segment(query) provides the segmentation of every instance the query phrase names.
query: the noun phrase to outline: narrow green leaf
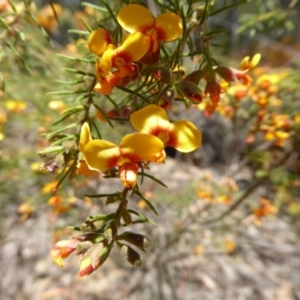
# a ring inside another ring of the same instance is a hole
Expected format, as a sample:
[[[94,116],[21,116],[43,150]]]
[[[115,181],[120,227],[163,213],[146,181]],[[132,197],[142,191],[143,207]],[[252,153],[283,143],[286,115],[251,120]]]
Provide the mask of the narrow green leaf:
[[[45,149],[38,152],[39,155],[51,155],[60,153],[64,152],[64,147],[62,146],[53,146],[49,147]]]
[[[54,126],[62,122],[67,119],[73,115],[77,113],[77,111],[73,111],[75,112],[71,112],[67,114],[66,114],[62,117],[53,123],[52,122],[52,126]]]
[[[8,30],[11,28],[9,26],[3,18],[0,18],[0,23]]]
[[[70,29],[69,28],[68,33],[72,33],[80,35],[85,35],[83,36],[90,35],[90,32],[89,31],[81,30],[74,29]]]
[[[135,190],[135,194],[142,198],[144,200],[148,206],[152,211],[155,215],[158,215],[158,213],[152,203],[147,199],[138,191]]]
[[[8,0],[9,3],[15,13],[17,13],[17,9],[16,8],[12,2],[11,0]]]
[[[91,79],[85,80],[87,79],[81,79],[77,80],[68,81],[60,80],[55,80],[56,82],[67,85],[74,85],[84,83],[90,80]]]
[[[48,96],[59,95],[64,95],[79,94],[88,92],[86,90],[82,90],[74,91],[64,90],[66,91],[60,91],[48,92],[47,94]]]
[[[241,0],[239,1],[238,1],[232,4],[228,5],[216,10],[209,13],[208,16],[209,17],[210,17],[217,14],[221,13],[221,12],[239,5],[248,3],[251,0]]]
[[[110,15],[114,21],[117,25],[119,24],[117,20],[115,15],[112,10],[108,4],[106,0],[104,0],[100,1],[104,4],[108,11]],[[110,2],[111,4],[111,1]]]
[[[99,139],[102,139],[102,137],[101,133],[98,128],[98,127],[94,121],[95,120],[91,120],[91,124],[94,129],[95,129]]]
[[[93,222],[101,220],[99,221],[105,221],[109,220],[114,219],[116,214],[114,213],[110,213],[112,214],[101,214],[93,215],[88,217],[85,222]]]
[[[61,57],[68,60],[81,62],[88,63],[95,63],[95,60],[93,59],[89,59],[77,57],[61,54],[57,54],[57,56]]]
[[[142,214],[132,209],[128,209],[128,213],[129,212],[136,215],[142,220],[150,224],[155,225],[157,224],[153,221],[149,219]]]
[[[74,135],[69,135],[65,137],[64,137],[60,139],[59,139],[51,144],[51,147],[63,145],[61,144],[65,141],[71,140],[75,140],[76,138],[76,136]]]
[[[63,68],[63,70],[68,72],[71,73],[83,75],[93,77],[95,77],[95,74],[93,73],[86,72],[79,70],[71,68]]]
[[[56,11],[53,3],[52,0],[48,0],[52,9],[53,13],[58,24],[60,24],[60,22]]]
[[[83,6],[90,7],[94,9],[102,12],[106,12],[107,14],[108,10],[106,8],[96,5],[95,5],[91,3],[86,2],[82,2],[81,5]]]
[[[68,114],[72,112],[76,112],[81,111],[85,109],[85,106],[81,105],[73,107],[63,110],[61,113],[63,115],[64,115]]]
[[[68,129],[74,128],[75,127],[79,125],[76,123],[72,123],[74,124],[71,124],[65,127],[59,129],[53,132],[46,135],[46,139],[49,140],[59,133]]]
[[[101,114],[111,127],[114,128],[114,127],[110,120],[107,116],[105,112],[97,105],[94,103],[94,106],[99,110]]]
[[[167,188],[167,186],[161,181],[155,177],[151,175],[144,172],[139,172],[138,175],[146,176],[147,177],[151,179],[157,183],[161,185],[162,185],[162,186]]]
[[[83,18],[79,17],[79,18],[86,29],[90,32],[92,32],[93,31],[91,27],[87,24]]]
[[[68,175],[70,180],[74,175],[77,169],[77,162],[76,158],[73,162],[73,164],[69,167],[68,168],[66,172],[64,172],[66,170],[67,166],[65,167],[63,172],[60,174],[62,174],[61,178],[59,180],[58,184],[56,185],[56,189],[58,189],[58,188],[63,182]]]
[[[107,194],[85,194],[86,197],[94,198],[98,198],[111,197],[119,196],[122,194],[119,192],[115,192],[117,193]]]

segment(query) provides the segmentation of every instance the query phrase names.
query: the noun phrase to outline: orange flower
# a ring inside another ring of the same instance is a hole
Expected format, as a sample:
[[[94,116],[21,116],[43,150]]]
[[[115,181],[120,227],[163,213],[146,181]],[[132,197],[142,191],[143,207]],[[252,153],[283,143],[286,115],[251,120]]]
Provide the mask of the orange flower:
[[[38,19],[39,24],[43,27],[48,30],[50,30],[57,27],[58,24],[54,13],[53,10],[54,9],[56,13],[57,17],[58,16],[60,15],[62,11],[62,7],[58,4],[54,3],[53,6],[47,4],[39,11],[37,19]]]
[[[262,218],[263,217],[272,215],[276,214],[278,210],[275,206],[271,204],[269,200],[265,198],[261,198],[260,201],[260,206],[254,209],[253,210],[254,215],[258,218]]]

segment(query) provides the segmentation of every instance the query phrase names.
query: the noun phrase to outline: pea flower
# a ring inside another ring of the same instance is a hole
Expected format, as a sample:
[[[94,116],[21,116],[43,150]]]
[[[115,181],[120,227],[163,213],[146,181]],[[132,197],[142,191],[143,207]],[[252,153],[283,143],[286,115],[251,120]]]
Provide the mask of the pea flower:
[[[92,139],[88,123],[84,123],[81,130],[80,136],[79,149],[82,153],[88,166],[91,170],[104,171],[114,167],[119,167],[120,178],[124,186],[131,188],[135,187],[137,176],[138,168],[140,162],[156,162],[158,163],[163,161],[165,157],[163,142],[157,137],[144,133],[135,133],[124,136],[119,146],[109,141],[98,139]]]
[[[150,42],[149,47],[152,53],[156,53],[159,48],[159,43],[164,42],[172,41],[176,39],[181,35],[182,31],[182,26],[181,21],[179,16],[175,14],[170,12],[162,14],[155,19],[150,11],[146,7],[136,4],[131,4],[122,8],[119,12],[117,17],[119,23],[124,29],[130,33],[140,32],[147,36]]]
[[[129,35],[120,47],[116,47],[114,44],[110,44],[111,39],[107,32],[99,29],[90,35],[89,44],[90,51],[102,57],[97,59],[96,64],[96,74],[98,82],[94,90],[108,96],[116,85],[126,85],[137,77],[138,68],[134,62],[138,61],[145,55],[149,48],[150,42],[144,34],[137,32]]]
[[[165,146],[170,146],[176,149],[181,152],[185,153],[193,151],[201,145],[201,132],[191,122],[184,120],[179,120],[174,122],[170,122],[167,114],[164,109],[156,105],[151,104],[131,114],[130,121],[133,127],[137,130],[143,133],[147,133],[153,135],[157,137],[163,142]]]
[[[109,44],[104,52],[102,57],[101,59],[97,59],[96,64],[96,75],[98,83],[96,85],[94,89],[96,91],[101,93],[105,95],[109,95],[112,91],[114,87],[119,83],[120,77],[118,72],[111,72],[111,61],[113,53],[116,47],[112,44]]]
[[[90,51],[100,57],[105,51],[110,44],[113,44],[113,40],[109,32],[103,28],[99,28],[96,30],[92,31],[89,37],[88,42],[88,46]]]
[[[63,259],[67,258],[70,254],[76,250],[77,246],[80,242],[80,240],[78,239],[70,239],[68,240],[62,240],[56,243],[50,252],[51,259],[57,264],[60,266],[64,266],[63,261]]]
[[[144,34],[139,32],[136,32],[129,35],[120,47],[116,48],[113,53],[111,63],[113,67],[118,69],[120,73],[121,78],[123,78],[134,71],[134,65],[132,62],[138,61],[145,55],[148,50],[150,46],[150,42]]]

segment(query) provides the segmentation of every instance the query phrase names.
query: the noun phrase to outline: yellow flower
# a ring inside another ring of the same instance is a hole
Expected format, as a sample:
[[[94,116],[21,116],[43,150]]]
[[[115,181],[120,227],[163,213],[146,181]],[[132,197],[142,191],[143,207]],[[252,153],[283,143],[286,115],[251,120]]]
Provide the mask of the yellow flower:
[[[27,106],[25,101],[21,100],[9,100],[5,102],[5,105],[8,110],[13,112],[15,113],[19,113],[19,112],[24,110],[26,107]]]
[[[295,115],[294,119],[297,125],[300,125],[300,112],[298,112],[296,116]]]
[[[131,62],[139,61],[147,52],[150,46],[150,41],[144,34],[139,32],[136,32],[129,35],[120,47],[116,48],[112,56],[112,66],[118,69],[120,73],[121,78],[126,76],[135,70],[134,66]]]
[[[258,53],[254,55],[250,61],[250,59],[249,55],[244,58],[243,59],[240,66],[242,71],[243,70],[252,69],[257,66],[261,58],[261,54],[259,53]]]
[[[51,182],[48,183],[43,186],[42,191],[43,193],[47,193],[54,192],[56,189],[58,182],[56,179],[55,181]]]
[[[179,151],[185,153],[193,151],[201,145],[201,133],[191,122],[184,120],[179,120],[174,122],[170,122],[167,114],[164,109],[156,105],[148,105],[140,110],[135,112],[131,114],[130,121],[133,127],[137,130],[143,133],[147,133],[157,137],[163,142],[165,146],[169,146],[173,147]]]
[[[159,48],[159,43],[163,42],[172,41],[176,39],[181,35],[182,31],[182,26],[181,21],[179,16],[173,13],[168,12],[163,14],[159,16],[155,19],[150,11],[146,7],[136,4],[131,4],[122,8],[119,12],[117,17],[119,23],[124,29],[130,33],[136,32],[140,32],[147,36],[152,45],[148,47],[152,50],[154,54]]]
[[[53,110],[55,110],[59,112],[61,112],[67,108],[67,106],[65,102],[61,100],[53,100],[49,102],[48,107]]]
[[[120,175],[122,183],[127,187],[134,187],[136,180],[134,179],[137,175],[139,162],[159,162],[164,159],[165,155],[163,150],[164,146],[161,140],[154,136],[144,133],[135,133],[124,136],[119,146],[109,141],[98,139],[92,139],[91,137],[89,125],[84,123],[81,130],[79,148],[83,155],[90,170],[105,171],[114,167],[120,167]]]
[[[145,55],[149,48],[150,42],[145,35],[139,32],[130,34],[119,48],[112,44],[108,44],[110,40],[104,30],[99,29],[92,33],[89,40],[89,47],[92,52],[102,57],[97,59],[96,64],[96,74],[98,82],[94,90],[108,96],[117,84],[123,85],[132,81],[137,75],[137,68],[135,62],[140,60]],[[126,80],[120,81],[125,78],[129,78],[128,82]]]

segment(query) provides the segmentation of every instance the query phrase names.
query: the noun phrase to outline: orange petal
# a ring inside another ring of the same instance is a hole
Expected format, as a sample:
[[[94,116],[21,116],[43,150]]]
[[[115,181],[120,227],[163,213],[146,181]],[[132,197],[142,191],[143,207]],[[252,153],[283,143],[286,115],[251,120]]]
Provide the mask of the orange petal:
[[[112,39],[110,33],[106,30],[102,28],[100,28],[90,33],[88,44],[89,50],[93,53],[99,56],[101,56],[104,52],[106,49],[108,45],[112,43]]]
[[[118,84],[121,79],[118,72],[113,72],[115,73],[111,74],[105,78],[101,78],[94,88],[94,91],[101,93],[104,95],[109,95],[112,91],[114,87]]]
[[[154,19],[151,13],[146,7],[136,4],[131,4],[122,8],[119,12],[117,17],[118,19],[119,24],[127,31],[131,33],[140,31],[141,33],[145,28],[149,28],[152,24],[154,27]]]
[[[177,39],[182,33],[182,25],[180,17],[178,15],[168,12],[170,13],[165,13],[161,15],[156,18],[156,24],[157,38],[159,42],[166,41],[171,41]]]

